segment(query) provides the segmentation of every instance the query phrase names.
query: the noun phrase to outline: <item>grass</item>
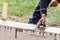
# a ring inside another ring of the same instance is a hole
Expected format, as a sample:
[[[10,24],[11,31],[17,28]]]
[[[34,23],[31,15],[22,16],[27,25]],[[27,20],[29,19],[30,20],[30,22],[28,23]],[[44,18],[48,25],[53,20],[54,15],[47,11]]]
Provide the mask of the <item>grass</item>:
[[[2,8],[2,4],[5,2],[7,2],[9,5],[8,11],[8,15],[12,15],[21,17],[22,16],[30,14],[32,14],[33,10],[38,2],[37,0],[0,0],[0,8]]]
[[[20,21],[27,22],[28,19],[32,16],[33,12],[39,1],[40,0],[0,0],[0,16],[1,18],[2,5],[5,1],[6,2],[9,4],[8,11],[8,18],[11,19],[18,21],[22,22]],[[54,22],[59,22],[60,18],[60,3],[57,7],[53,8],[54,7],[50,8],[49,6],[47,13],[48,13],[47,17],[47,21],[51,23]]]
[[[52,23],[56,22],[54,23],[60,23],[59,19],[60,21],[60,11],[59,7],[60,9],[60,5],[59,3],[57,7],[53,7],[49,8],[48,9],[47,13],[48,11],[47,20],[48,21]]]

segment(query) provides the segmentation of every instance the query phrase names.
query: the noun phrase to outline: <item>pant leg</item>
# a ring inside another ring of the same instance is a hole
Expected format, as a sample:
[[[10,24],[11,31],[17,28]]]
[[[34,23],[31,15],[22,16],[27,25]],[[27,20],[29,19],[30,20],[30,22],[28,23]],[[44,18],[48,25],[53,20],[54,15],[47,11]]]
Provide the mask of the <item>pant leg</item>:
[[[41,18],[40,11],[40,6],[38,5],[35,10],[33,14],[32,18],[30,18],[28,23],[32,24],[36,24],[39,19]],[[39,10],[39,11],[38,12],[38,10]]]
[[[46,11],[45,8],[46,10],[50,1],[46,0],[40,0],[39,4],[38,5],[35,10],[33,15],[32,18],[30,18],[28,23],[33,24],[37,24],[37,23],[41,17],[41,13],[46,13],[47,9]]]

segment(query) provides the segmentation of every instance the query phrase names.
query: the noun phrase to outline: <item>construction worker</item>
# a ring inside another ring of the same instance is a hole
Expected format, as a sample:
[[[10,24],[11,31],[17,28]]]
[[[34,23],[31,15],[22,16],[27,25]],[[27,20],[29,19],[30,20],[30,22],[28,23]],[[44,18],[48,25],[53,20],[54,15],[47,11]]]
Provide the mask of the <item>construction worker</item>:
[[[32,18],[30,18],[28,23],[32,24],[36,24],[40,26],[40,25],[44,25],[45,27],[45,23],[47,14],[47,8],[50,3],[54,5],[57,6],[57,4],[53,3],[55,4],[53,4],[52,0],[40,0],[40,1],[35,10],[33,14]],[[57,3],[57,0],[53,1]],[[51,4],[51,6],[52,6],[52,5]]]

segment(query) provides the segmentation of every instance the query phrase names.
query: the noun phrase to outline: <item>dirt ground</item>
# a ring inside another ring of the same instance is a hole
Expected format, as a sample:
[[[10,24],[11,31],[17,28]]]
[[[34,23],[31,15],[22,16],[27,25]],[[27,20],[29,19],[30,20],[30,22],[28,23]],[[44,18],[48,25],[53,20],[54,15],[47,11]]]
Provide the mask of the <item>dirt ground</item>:
[[[25,30],[21,31],[23,30],[16,31],[15,28],[11,28],[2,26],[0,26],[0,40],[60,40],[60,35],[56,34],[48,33],[43,33],[45,34],[38,32],[32,33],[32,31]],[[17,35],[16,33],[17,31]]]

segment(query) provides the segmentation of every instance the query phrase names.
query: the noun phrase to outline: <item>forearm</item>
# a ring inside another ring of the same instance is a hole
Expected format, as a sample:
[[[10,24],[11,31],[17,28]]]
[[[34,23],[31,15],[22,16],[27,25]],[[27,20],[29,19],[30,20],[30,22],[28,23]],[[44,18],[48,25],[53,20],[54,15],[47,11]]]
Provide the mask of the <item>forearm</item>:
[[[56,0],[51,0],[54,1]]]
[[[58,1],[56,0],[50,0],[53,1]]]
[[[45,18],[44,19],[46,18],[46,14],[41,14],[41,18]]]
[[[41,0],[40,5],[41,3],[40,7],[41,5],[40,10],[40,14],[42,14],[40,15],[45,14],[46,17],[47,13],[47,8],[51,0],[46,1],[48,0]]]

